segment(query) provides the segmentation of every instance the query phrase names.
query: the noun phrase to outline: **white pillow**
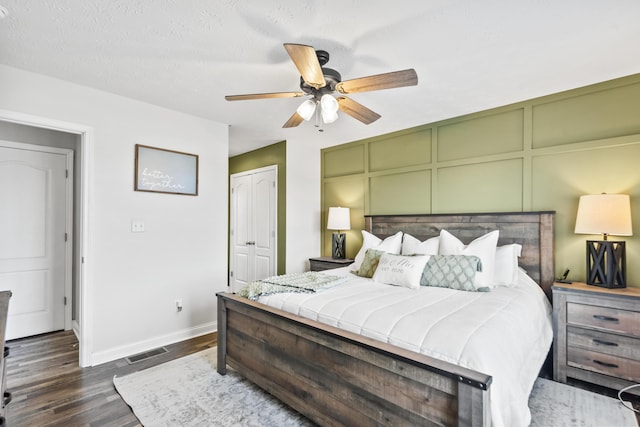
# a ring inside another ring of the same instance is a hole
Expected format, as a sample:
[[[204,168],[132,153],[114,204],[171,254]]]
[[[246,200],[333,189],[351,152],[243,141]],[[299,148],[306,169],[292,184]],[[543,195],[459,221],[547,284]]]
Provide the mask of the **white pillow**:
[[[379,260],[378,266],[373,276],[374,281],[381,283],[416,289],[420,288],[420,282],[424,268],[430,257],[429,255],[406,256],[384,253]]]
[[[495,266],[495,258],[497,243],[499,236],[499,230],[492,231],[478,238],[466,245],[457,238],[447,231],[443,229],[440,233],[440,238],[439,255],[474,255],[480,258],[482,265],[482,271],[476,274],[476,283],[477,287],[493,287]]]
[[[518,282],[518,259],[521,255],[522,246],[519,244],[510,244],[497,247],[495,259],[494,282],[496,285],[507,286],[515,286]]]
[[[438,236],[428,239],[422,242],[409,234],[405,233],[403,237],[401,255],[413,255],[417,254],[432,255],[438,255],[439,247],[439,240],[440,240]]]
[[[352,265],[354,270],[358,270],[364,259],[367,249],[374,249],[394,254],[399,254],[401,249],[402,239],[402,232],[398,232],[394,235],[390,236],[383,240],[364,230],[362,230],[363,242],[361,248],[356,256]]]

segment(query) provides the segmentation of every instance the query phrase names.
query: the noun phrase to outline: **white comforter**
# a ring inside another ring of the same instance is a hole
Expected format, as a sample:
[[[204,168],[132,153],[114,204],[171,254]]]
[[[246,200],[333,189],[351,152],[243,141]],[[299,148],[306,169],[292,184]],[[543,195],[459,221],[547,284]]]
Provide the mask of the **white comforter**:
[[[517,287],[496,287],[489,292],[467,292],[441,288],[423,286],[416,290],[382,284],[352,275],[347,267],[326,272],[331,274],[352,276],[348,283],[314,294],[287,293],[261,297],[259,301],[273,307],[346,330],[475,370],[492,376],[491,397],[491,412],[493,425],[497,427],[527,426],[531,419],[528,403],[528,398],[540,368],[549,350],[552,341],[551,308],[547,298],[536,283],[521,270]]]

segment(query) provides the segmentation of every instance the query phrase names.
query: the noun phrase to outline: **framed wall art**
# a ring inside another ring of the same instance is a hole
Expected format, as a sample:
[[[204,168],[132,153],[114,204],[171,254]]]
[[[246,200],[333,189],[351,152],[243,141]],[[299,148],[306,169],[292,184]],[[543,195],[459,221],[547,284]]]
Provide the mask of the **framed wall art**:
[[[134,191],[140,191],[198,196],[198,155],[136,144],[135,149],[135,176]]]

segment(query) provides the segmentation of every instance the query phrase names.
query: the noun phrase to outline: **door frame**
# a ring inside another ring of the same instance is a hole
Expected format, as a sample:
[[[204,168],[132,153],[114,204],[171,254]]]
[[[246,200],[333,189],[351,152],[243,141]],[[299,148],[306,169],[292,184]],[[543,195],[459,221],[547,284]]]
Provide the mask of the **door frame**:
[[[76,263],[79,267],[78,282],[78,329],[77,333],[79,344],[79,366],[83,367],[92,366],[92,340],[93,320],[91,312],[93,297],[93,244],[90,231],[92,215],[92,201],[91,196],[93,188],[93,152],[95,140],[94,129],[88,126],[49,118],[0,109],[0,120],[34,127],[55,130],[78,135],[82,149],[80,159],[80,174],[79,178],[80,190],[76,201],[79,205],[80,217],[75,219],[79,222],[79,246],[76,252]]]
[[[5,140],[0,140],[0,147],[10,148],[22,150],[65,155],[65,166],[68,175],[65,181],[65,232],[67,236],[65,248],[65,263],[64,294],[66,303],[64,307],[64,330],[68,330],[72,329],[72,304],[73,306],[72,291],[73,245],[74,240],[73,219],[73,204],[74,200],[73,189],[73,150],[11,141]]]
[[[275,211],[274,222],[274,243],[273,266],[274,274],[277,274],[278,268],[278,218],[279,214],[278,203],[278,188],[279,184],[278,179],[278,165],[276,164],[239,172],[229,175],[229,228],[228,232],[229,236],[229,250],[228,254],[229,258],[228,265],[229,265],[228,280],[227,286],[233,291],[231,284],[232,281],[230,275],[233,270],[234,264],[232,247],[233,243],[231,236],[232,222],[232,205],[231,201],[232,197],[232,182],[234,177],[238,177],[245,176],[267,171],[274,171],[274,177],[275,186],[274,197],[274,207]]]

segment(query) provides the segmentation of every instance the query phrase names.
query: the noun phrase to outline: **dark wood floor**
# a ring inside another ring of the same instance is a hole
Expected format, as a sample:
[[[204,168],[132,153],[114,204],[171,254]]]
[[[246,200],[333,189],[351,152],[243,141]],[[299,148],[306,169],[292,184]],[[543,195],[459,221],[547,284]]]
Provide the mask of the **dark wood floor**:
[[[7,360],[7,390],[12,393],[12,402],[7,406],[6,420],[8,426],[15,427],[27,426],[31,427],[52,426],[78,427],[83,426],[119,427],[140,426],[137,419],[115,390],[112,381],[113,375],[123,375],[143,369],[211,347],[216,345],[216,334],[211,334],[167,346],[167,353],[130,365],[123,359],[88,368],[78,368],[78,342],[72,331],[47,334],[18,340],[9,341],[10,354]]]

